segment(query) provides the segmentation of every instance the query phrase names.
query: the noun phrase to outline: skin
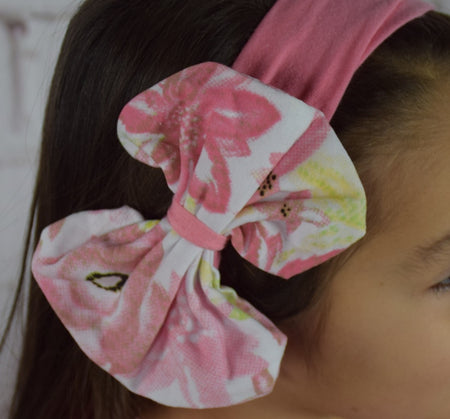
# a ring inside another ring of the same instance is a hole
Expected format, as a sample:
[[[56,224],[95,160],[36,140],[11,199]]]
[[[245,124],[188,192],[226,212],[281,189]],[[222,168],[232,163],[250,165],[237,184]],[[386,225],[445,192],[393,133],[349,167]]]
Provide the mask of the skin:
[[[450,289],[439,294],[434,293],[432,287],[450,276],[450,250],[433,263],[420,262],[414,270],[405,257],[413,246],[424,244],[450,231],[450,195],[448,185],[450,177],[450,137],[446,136],[437,148],[429,148],[427,157],[432,167],[429,171],[417,170],[417,159],[405,166],[406,182],[402,180],[403,194],[398,212],[390,227],[360,248],[334,277],[330,287],[331,305],[322,343],[322,356],[319,362],[320,372],[310,376],[306,386],[303,381],[302,391],[307,395],[303,400],[304,405],[320,411],[327,408],[349,419],[446,419],[450,417]],[[304,366],[295,361],[295,347],[288,360],[291,377],[304,372]],[[400,268],[404,262],[408,270]]]
[[[405,153],[401,170],[391,180],[391,193],[386,199],[398,198],[397,213],[385,230],[363,244],[348,260],[333,278],[329,289],[330,307],[321,342],[316,370],[308,370],[302,354],[301,338],[294,333],[290,335],[277,382],[271,395],[244,404],[220,409],[193,410],[162,407],[159,412],[153,411],[141,418],[184,418],[285,419],[328,419],[341,417],[348,419],[448,419],[450,415],[450,289],[437,294],[432,287],[450,276],[450,252],[429,265],[420,262],[414,270],[406,257],[413,247],[424,244],[450,231],[450,190],[448,184],[450,177],[450,137],[447,130],[431,147]],[[283,325],[288,328],[295,324],[295,317]],[[427,162],[426,171],[420,162]],[[408,268],[402,270],[402,263]]]

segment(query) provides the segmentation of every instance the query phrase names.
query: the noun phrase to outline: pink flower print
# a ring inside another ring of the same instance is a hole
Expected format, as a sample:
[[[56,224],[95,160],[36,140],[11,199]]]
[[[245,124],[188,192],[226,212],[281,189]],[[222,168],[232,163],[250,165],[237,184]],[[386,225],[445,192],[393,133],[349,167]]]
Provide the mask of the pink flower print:
[[[129,291],[123,304],[123,309],[117,312],[111,322],[111,327],[105,329],[101,339],[101,354],[98,354],[98,359],[101,365],[112,364],[108,371],[112,375],[118,374],[130,377],[134,377],[154,344],[156,337],[162,326],[179,284],[172,280],[169,293],[165,288],[155,281],[150,281],[145,292]]]
[[[257,202],[264,200],[275,194],[280,191],[279,180],[279,176],[274,171],[270,171],[255,192],[248,202],[247,201],[246,207],[250,207]]]
[[[322,212],[318,213],[316,209],[312,209],[305,206],[305,201],[311,198],[311,190],[305,190],[287,194],[277,191],[279,185],[276,185],[274,193],[278,193],[279,200],[275,200],[276,194],[266,199],[258,201],[247,207],[257,211],[264,216],[255,216],[255,221],[236,228],[231,232],[233,247],[247,260],[262,269],[272,273],[277,274],[274,269],[278,255],[295,245],[288,238],[305,222],[312,223],[319,228],[329,224],[329,218]],[[320,216],[319,219],[312,219],[306,212],[313,211]],[[252,200],[256,199],[255,195]]]
[[[173,283],[163,286],[155,276],[164,255],[162,241],[166,233],[159,224],[145,233],[136,225],[124,226],[122,233],[116,230],[99,237],[93,237],[83,245],[62,256],[52,266],[42,266],[40,259],[36,259],[34,267],[35,277],[49,302],[59,317],[89,357],[112,374],[133,372],[142,361],[164,321],[165,315],[180,284]],[[122,287],[117,289],[98,286],[101,282],[99,274],[117,273],[120,278],[128,277]],[[132,238],[133,231],[136,235],[134,242]]]
[[[297,199],[289,198],[283,202],[283,205],[279,205],[278,209],[278,213],[281,217],[279,218],[284,220],[286,227],[286,232],[288,236],[294,231],[305,221],[304,215],[305,207],[304,202],[301,198]]]
[[[331,129],[327,121],[317,110],[313,120],[308,128],[281,159],[274,168],[273,171],[280,177],[288,173],[293,171],[312,156],[322,145],[326,139]]]
[[[297,258],[285,264],[276,274],[282,277],[287,279],[293,276],[306,271],[330,259],[346,249],[335,249],[323,255],[313,255],[306,259]]]
[[[58,234],[63,226],[65,222],[65,219],[63,219],[51,224],[48,228],[48,233],[50,240],[54,240],[55,238]]]
[[[95,239],[102,241],[106,243],[114,243],[114,246],[118,246],[120,244],[125,244],[134,242],[143,236],[144,236],[145,232],[141,230],[140,225],[142,223],[134,223],[127,226],[121,227],[106,233]],[[122,251],[123,249],[119,249]]]
[[[224,68],[219,68],[217,63],[212,62],[210,63],[202,63],[201,67],[193,66],[175,74],[169,77],[160,83],[163,90],[163,96],[169,98],[174,102],[182,98],[184,102],[189,103],[194,102],[202,87],[207,85],[214,76],[224,73]]]
[[[234,299],[226,298],[223,303],[218,305],[219,310],[228,318],[234,310],[236,308],[245,313],[242,317],[250,317],[257,321],[264,328],[269,331],[274,339],[280,347],[285,345],[287,341],[287,337],[281,332],[275,324],[246,300],[239,297],[237,293],[235,293],[236,298]],[[207,295],[211,293],[211,288],[205,288],[204,290]],[[223,290],[222,286],[220,290]]]
[[[195,279],[194,290],[190,293],[186,293],[186,285],[181,286],[164,326],[148,357],[148,373],[139,387],[139,394],[148,394],[169,386],[176,380],[186,401],[191,407],[226,406],[232,402],[226,386],[227,380],[243,376],[258,376],[257,370],[263,372],[268,366],[267,361],[253,353],[258,343],[256,337],[244,333],[237,324],[218,311],[202,290],[200,281]],[[192,281],[189,271],[183,281]]]
[[[140,143],[138,152],[133,157],[142,162],[150,166],[163,168],[169,184],[175,183],[179,176],[180,157],[179,148],[179,120],[183,114],[183,109],[182,105],[174,106],[164,97],[159,92],[149,89],[138,96],[129,103],[123,110],[120,116],[120,121],[124,124],[126,129],[129,134],[154,134],[151,138]],[[141,102],[145,102],[149,109],[142,109],[138,106]],[[120,139],[126,148],[126,139]]]
[[[274,385],[275,384],[275,380],[274,378],[266,368],[260,375],[253,378],[253,385],[257,394],[260,395],[267,394]]]
[[[191,109],[194,100],[206,83],[211,78],[215,65],[205,66],[201,69],[187,69],[170,77],[159,83],[162,93],[154,88],[150,88],[137,96],[126,105],[120,115],[119,119],[124,125],[128,133],[135,134],[152,134],[154,137],[141,143],[135,158],[148,165],[162,168],[164,172],[169,185],[174,185],[180,176],[180,167],[182,157],[180,153],[180,143],[182,132],[190,122],[196,119]],[[189,138],[189,141],[195,149],[194,138]],[[121,140],[125,143],[129,140],[125,138]],[[143,102],[147,106],[142,110]]]
[[[210,181],[204,182],[194,175],[189,188],[190,195],[202,203],[205,208],[212,212],[222,213],[226,212],[231,192],[231,183],[227,158],[232,157],[244,157],[250,155],[249,141],[255,141],[282,118],[276,107],[265,98],[249,91],[216,88],[207,90],[204,94],[198,108],[199,115],[203,115],[201,130],[205,139],[204,147],[212,165]]]
[[[202,202],[207,210],[221,213],[225,211],[230,197],[230,179],[227,158],[248,156],[250,152],[248,141],[255,141],[282,118],[279,112],[265,97],[244,89],[247,79],[243,83],[242,75],[233,75],[222,81],[220,87],[210,79],[224,75],[227,70],[215,63],[201,67],[189,68],[159,83],[158,88],[151,88],[134,98],[121,112],[120,120],[129,134],[147,134],[151,139],[138,139],[139,149],[134,157],[147,164],[163,168],[169,185],[174,185],[179,181],[185,188],[189,174],[195,168],[204,147],[204,155],[211,163],[210,180],[206,181],[195,175],[189,187],[190,196]],[[122,142],[126,148],[129,138],[122,138]],[[178,196],[186,191],[177,189]]]
[[[198,115],[203,115],[201,129],[205,137],[205,146],[208,151],[212,148],[219,149],[223,157],[240,157],[247,156],[251,153],[247,141],[257,139],[281,119],[281,115],[275,106],[265,97],[247,90],[238,90],[238,85],[242,83],[240,77],[231,77],[225,86],[206,89],[196,107]]]
[[[304,200],[311,198],[311,193],[308,189],[303,191],[295,192],[288,194],[284,194],[284,198],[280,192],[280,200],[263,200],[253,203],[251,207],[264,215],[262,222],[273,222],[284,225],[286,227],[277,229],[289,234],[297,229],[304,219],[303,215],[302,215],[305,210]]]
[[[172,280],[169,285],[165,287],[160,284],[156,273],[162,261],[164,254],[162,242],[157,242],[144,257],[139,257],[134,261],[135,266],[121,293],[121,299],[114,312],[107,318],[102,321],[100,341],[101,353],[95,354],[101,365],[111,364],[108,372],[112,374],[130,374],[142,363],[158,332],[164,321],[165,317],[179,285],[176,281]]]
[[[282,251],[283,245],[282,236],[280,232],[271,235],[266,225],[262,222],[246,223],[238,228],[233,230],[232,235],[232,243],[233,245],[240,255],[253,264],[263,270],[268,270],[272,264],[274,259],[278,253]]]

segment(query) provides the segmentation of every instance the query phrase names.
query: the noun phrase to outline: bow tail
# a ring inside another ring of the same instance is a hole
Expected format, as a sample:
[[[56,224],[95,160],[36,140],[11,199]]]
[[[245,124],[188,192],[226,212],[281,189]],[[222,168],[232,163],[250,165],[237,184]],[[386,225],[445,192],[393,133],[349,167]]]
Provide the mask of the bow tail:
[[[233,289],[220,286],[220,275],[216,265],[217,252],[194,246],[174,232],[167,219],[146,222],[128,207],[117,210],[90,211],[74,214],[46,229],[32,259],[32,271],[47,300],[80,347],[91,360],[113,376],[131,391],[170,406],[205,408],[227,406],[260,397],[271,392],[276,379],[287,339],[275,325],[247,302],[239,297]],[[96,225],[98,229],[92,235],[92,228],[83,228]]]
[[[220,273],[214,265],[215,251],[197,249],[198,253],[182,278],[177,272],[178,266],[173,268],[170,275],[173,281],[181,284],[164,324],[146,358],[145,367],[141,372],[138,384],[134,386],[137,393],[163,404],[180,407],[211,408],[244,402],[270,393],[275,383],[287,340],[286,336],[268,319],[243,299],[239,298],[233,289],[220,286]],[[186,242],[182,238],[179,242],[180,250]],[[188,252],[193,246],[187,245],[183,252]]]
[[[32,271],[37,282],[52,308],[79,346],[91,360],[115,377],[135,375],[163,324],[180,284],[159,275],[166,248],[173,240],[168,223],[160,220],[146,221],[135,211],[128,207],[113,210],[87,211],[74,214],[46,228],[41,235],[41,240],[33,256]]]

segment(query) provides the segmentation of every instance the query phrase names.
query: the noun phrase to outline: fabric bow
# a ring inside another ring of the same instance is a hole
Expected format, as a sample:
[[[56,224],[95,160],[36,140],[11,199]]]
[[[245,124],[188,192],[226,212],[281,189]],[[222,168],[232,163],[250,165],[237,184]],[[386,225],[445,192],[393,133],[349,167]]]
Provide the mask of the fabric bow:
[[[366,199],[363,187],[351,160],[322,113],[284,92],[218,63],[204,62],[178,72],[138,95],[123,108],[118,121],[118,136],[125,149],[136,159],[148,165],[161,168],[174,195],[168,214],[160,220],[146,220],[135,210],[129,207],[75,213],[45,228],[32,260],[33,274],[53,309],[86,355],[130,390],[165,405],[177,407],[205,408],[231,406],[272,392],[287,341],[286,336],[266,317],[229,287],[220,285],[220,251],[229,239],[240,255],[263,270],[287,278],[316,266],[343,251],[365,234]]]

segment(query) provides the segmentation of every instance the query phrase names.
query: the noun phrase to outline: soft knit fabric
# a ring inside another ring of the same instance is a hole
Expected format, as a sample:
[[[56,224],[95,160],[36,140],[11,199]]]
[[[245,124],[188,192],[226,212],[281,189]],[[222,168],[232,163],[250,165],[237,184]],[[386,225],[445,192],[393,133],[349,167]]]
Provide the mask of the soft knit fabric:
[[[409,21],[435,8],[432,4],[419,0],[278,0],[262,21],[239,55],[232,68],[256,78],[271,86],[281,89],[311,106],[321,110],[330,121],[352,77],[358,68],[373,51],[379,45],[395,31]]]

